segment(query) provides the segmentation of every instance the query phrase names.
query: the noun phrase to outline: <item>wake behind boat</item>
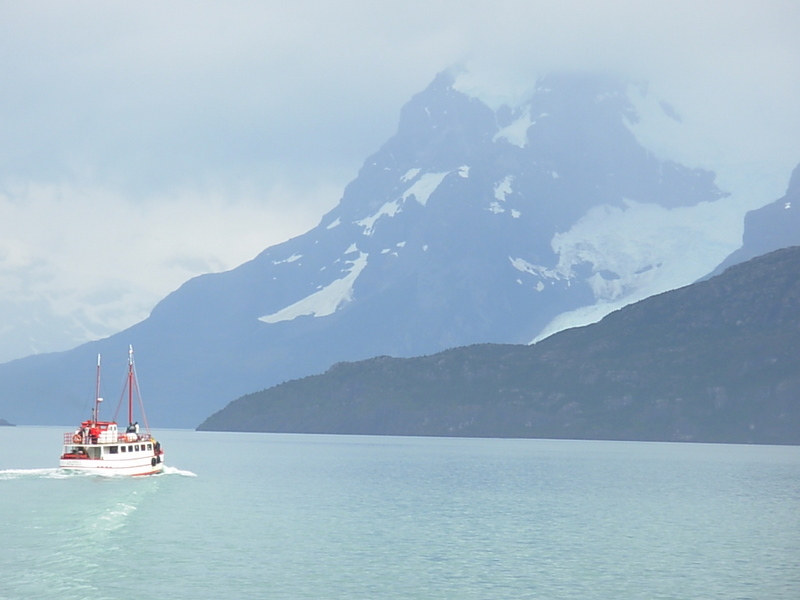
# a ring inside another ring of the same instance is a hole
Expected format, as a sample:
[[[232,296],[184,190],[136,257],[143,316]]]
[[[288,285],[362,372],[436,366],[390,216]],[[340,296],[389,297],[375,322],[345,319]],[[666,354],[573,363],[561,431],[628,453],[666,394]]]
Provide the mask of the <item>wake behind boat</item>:
[[[128,372],[123,397],[127,390],[129,424],[124,432],[120,431],[115,419],[111,421],[100,421],[99,416],[99,409],[102,402],[100,395],[100,358],[98,354],[96,384],[95,404],[90,420],[83,421],[78,429],[64,434],[64,446],[59,465],[63,469],[76,470],[106,474],[135,475],[148,475],[162,472],[164,467],[163,460],[164,452],[160,444],[151,435],[138,390],[133,357],[132,345],[129,349]],[[138,422],[133,421],[133,403],[134,395],[138,397],[140,410],[147,431],[140,433]]]

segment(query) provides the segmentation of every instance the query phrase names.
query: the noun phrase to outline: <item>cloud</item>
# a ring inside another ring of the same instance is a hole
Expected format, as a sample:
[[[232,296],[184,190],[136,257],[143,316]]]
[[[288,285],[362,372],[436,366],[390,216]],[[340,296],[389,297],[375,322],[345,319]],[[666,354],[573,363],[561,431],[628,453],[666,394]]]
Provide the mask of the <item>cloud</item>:
[[[296,190],[278,186],[267,193],[260,191],[257,197],[209,190],[202,194],[190,190],[152,197],[133,203],[113,189],[33,184],[0,196],[0,301],[3,317],[0,321],[0,360],[9,360],[22,354],[67,349],[80,340],[96,339],[115,333],[145,318],[158,301],[196,274],[228,270],[254,257],[263,249],[308,230],[319,222],[319,204],[307,201],[311,192],[306,188],[298,198]],[[333,206],[339,190],[320,188],[315,192]]]
[[[248,178],[268,187],[277,176],[304,181],[354,174],[362,160],[394,131],[400,106],[442,70],[460,60],[493,88],[530,86],[530,78],[552,69],[605,69],[648,80],[671,97],[671,102],[717,130],[730,130],[732,119],[750,116],[774,130],[798,96],[798,44],[795,33],[800,20],[800,9],[792,3],[766,1],[644,2],[640,0],[539,2],[529,0],[451,3],[440,0],[381,3],[351,0],[331,2],[89,2],[67,5],[57,1],[6,5],[1,33],[9,50],[0,62],[7,88],[18,92],[4,96],[0,151],[15,167],[12,172],[40,179],[52,177],[96,180],[142,193],[172,185],[207,185],[209,180]]]
[[[7,98],[2,109],[13,118],[5,122],[3,139],[23,140],[22,147],[7,148],[22,175],[101,179],[140,192],[177,183],[206,184],[209,178],[273,179],[278,174],[304,181],[347,168],[354,174],[361,160],[392,132],[399,107],[456,55],[441,57],[440,32],[420,33],[405,38],[387,22],[374,31],[372,26],[391,14],[379,15],[370,3],[241,3],[83,3],[77,7],[53,2],[40,12],[16,7],[16,15],[7,16],[2,33],[17,51],[7,54],[1,66],[9,88],[25,91]],[[438,64],[420,69],[409,86],[409,67],[432,51]],[[386,102],[392,103],[387,119]]]

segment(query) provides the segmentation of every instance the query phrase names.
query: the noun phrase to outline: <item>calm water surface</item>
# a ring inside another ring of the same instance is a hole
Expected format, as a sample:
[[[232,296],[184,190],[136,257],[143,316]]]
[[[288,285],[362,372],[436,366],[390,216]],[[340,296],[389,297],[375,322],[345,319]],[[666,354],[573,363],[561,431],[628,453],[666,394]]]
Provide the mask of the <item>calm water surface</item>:
[[[341,599],[749,599],[800,599],[800,448],[788,447],[640,443],[203,433],[172,430],[155,432],[167,451],[168,472],[157,477],[133,478],[63,475],[56,468],[62,429],[0,427],[0,599],[210,598]]]

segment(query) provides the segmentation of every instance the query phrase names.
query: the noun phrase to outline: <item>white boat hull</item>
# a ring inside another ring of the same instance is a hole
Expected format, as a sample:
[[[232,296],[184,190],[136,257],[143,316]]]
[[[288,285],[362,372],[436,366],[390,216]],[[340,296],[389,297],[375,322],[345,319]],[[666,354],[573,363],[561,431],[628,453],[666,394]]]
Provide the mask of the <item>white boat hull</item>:
[[[158,462],[154,465],[152,460],[156,459],[151,455],[138,457],[127,457],[120,459],[103,458],[99,459],[77,459],[61,458],[58,466],[62,469],[101,474],[106,475],[129,475],[133,476],[157,474],[164,470],[163,453],[160,457],[163,462]]]

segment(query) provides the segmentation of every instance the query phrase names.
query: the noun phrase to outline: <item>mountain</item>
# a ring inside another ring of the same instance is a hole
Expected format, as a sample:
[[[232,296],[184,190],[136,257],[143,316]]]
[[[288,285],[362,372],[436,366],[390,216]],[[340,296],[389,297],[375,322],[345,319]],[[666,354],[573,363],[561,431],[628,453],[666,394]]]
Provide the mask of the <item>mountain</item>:
[[[402,108],[397,133],[365,162],[335,208],[307,233],[268,249],[235,270],[193,278],[160,302],[147,319],[116,335],[64,352],[32,356],[0,365],[0,413],[20,424],[68,424],[88,411],[93,397],[95,355],[101,353],[111,378],[124,371],[128,344],[134,345],[149,416],[157,426],[192,427],[235,397],[294,378],[324,371],[334,363],[382,355],[415,356],[476,343],[526,343],[544,334],[575,324],[574,320],[553,321],[569,311],[591,309],[593,321],[619,306],[691,282],[708,273],[735,248],[719,244],[718,216],[728,210],[713,173],[658,159],[636,140],[636,115],[628,84],[605,76],[562,74],[543,78],[530,98],[519,106],[494,108],[461,89],[458,73],[443,73]],[[104,395],[111,399],[118,391],[112,387]]]
[[[800,444],[800,247],[789,247],[735,266],[715,278],[645,299],[609,315],[596,324],[561,332],[535,345],[477,345],[412,359],[381,357],[355,363],[339,363],[323,374],[292,381],[240,398],[206,420],[198,429],[211,430],[458,436],[519,437]]]
[[[746,214],[742,247],[737,250],[718,266],[711,275],[716,275],[733,265],[774,250],[800,244],[800,164],[792,173],[786,194],[781,198],[767,205]]]

